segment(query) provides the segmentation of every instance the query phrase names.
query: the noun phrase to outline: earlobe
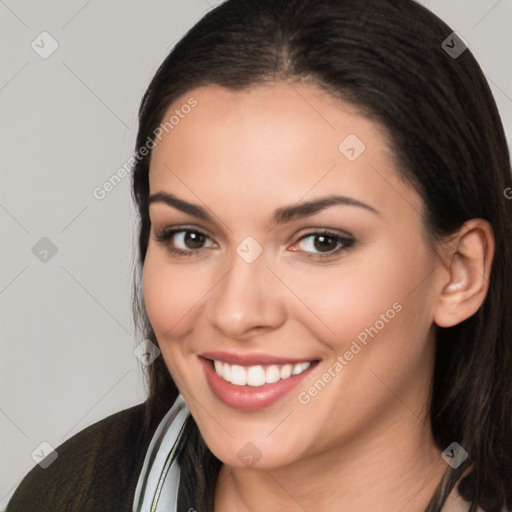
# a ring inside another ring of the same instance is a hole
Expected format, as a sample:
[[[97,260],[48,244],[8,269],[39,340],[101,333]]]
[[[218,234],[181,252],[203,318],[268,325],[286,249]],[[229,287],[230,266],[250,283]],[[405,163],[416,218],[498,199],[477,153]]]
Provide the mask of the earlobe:
[[[494,254],[494,237],[492,229],[489,223],[482,219],[472,219],[464,224],[450,245],[448,257],[448,277],[441,285],[434,315],[434,322],[441,327],[451,327],[463,321],[473,315],[480,307],[484,300],[487,293],[492,261]]]

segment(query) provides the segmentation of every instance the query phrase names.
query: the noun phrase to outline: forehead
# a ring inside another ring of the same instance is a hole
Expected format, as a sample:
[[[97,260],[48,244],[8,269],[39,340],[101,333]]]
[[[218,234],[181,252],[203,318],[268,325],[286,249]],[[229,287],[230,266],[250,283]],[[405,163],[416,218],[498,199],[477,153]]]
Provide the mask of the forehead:
[[[244,91],[235,91],[215,85],[193,89],[176,100],[163,115],[162,124],[174,116],[172,125],[157,142],[151,159],[150,182],[151,194],[161,190],[178,190],[190,200],[195,196],[210,197],[213,191],[228,201],[252,202],[263,197],[269,205],[295,202],[334,191],[370,202],[377,208],[385,209],[389,200],[398,198],[394,189],[402,189],[401,194],[416,194],[398,178],[381,126],[359,114],[353,106],[334,98],[324,91],[306,85],[278,82],[271,84],[258,85]],[[411,197],[419,206],[418,198]]]

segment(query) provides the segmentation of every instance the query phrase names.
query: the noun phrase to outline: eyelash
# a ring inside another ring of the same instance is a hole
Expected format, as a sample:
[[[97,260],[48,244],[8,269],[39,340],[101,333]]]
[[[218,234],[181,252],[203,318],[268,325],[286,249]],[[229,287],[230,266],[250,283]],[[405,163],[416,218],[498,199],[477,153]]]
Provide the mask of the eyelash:
[[[196,253],[200,252],[203,248],[195,250],[193,249],[186,251],[172,246],[171,242],[174,236],[178,233],[194,233],[211,238],[200,230],[181,227],[170,229],[163,229],[155,235],[156,241],[165,245],[169,253],[181,257],[191,257]],[[296,243],[308,238],[318,236],[325,236],[329,238],[333,238],[338,243],[343,244],[330,253],[314,253],[307,256],[309,259],[324,260],[333,257],[343,251],[345,251],[353,246],[355,242],[354,238],[344,237],[334,232],[327,230],[320,230],[307,233],[299,238]]]

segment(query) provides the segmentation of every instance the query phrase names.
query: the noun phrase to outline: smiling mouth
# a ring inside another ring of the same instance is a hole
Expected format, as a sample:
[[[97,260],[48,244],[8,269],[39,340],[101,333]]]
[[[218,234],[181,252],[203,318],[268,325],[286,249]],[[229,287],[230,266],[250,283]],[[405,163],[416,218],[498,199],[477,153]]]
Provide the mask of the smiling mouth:
[[[225,381],[238,386],[244,386],[259,387],[268,384],[272,384],[281,380],[286,380],[293,376],[298,375],[306,370],[312,365],[318,362],[318,360],[300,362],[296,363],[244,366],[232,364],[217,360],[207,359],[214,369],[217,375]]]

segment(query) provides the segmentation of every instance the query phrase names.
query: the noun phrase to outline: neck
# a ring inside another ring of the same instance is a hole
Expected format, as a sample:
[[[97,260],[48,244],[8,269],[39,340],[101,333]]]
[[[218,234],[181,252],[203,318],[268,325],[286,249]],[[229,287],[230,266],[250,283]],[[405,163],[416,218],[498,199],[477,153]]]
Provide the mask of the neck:
[[[420,420],[402,404],[398,414],[389,415],[375,427],[369,427],[365,433],[358,432],[353,440],[344,440],[326,451],[279,468],[265,469],[244,469],[222,466],[217,482],[215,494],[215,511],[224,512],[235,510],[241,512],[260,512],[272,510],[335,512],[342,510],[378,510],[382,512],[424,512],[445,472],[447,467],[441,456],[441,451],[434,444],[428,422],[424,413]]]

